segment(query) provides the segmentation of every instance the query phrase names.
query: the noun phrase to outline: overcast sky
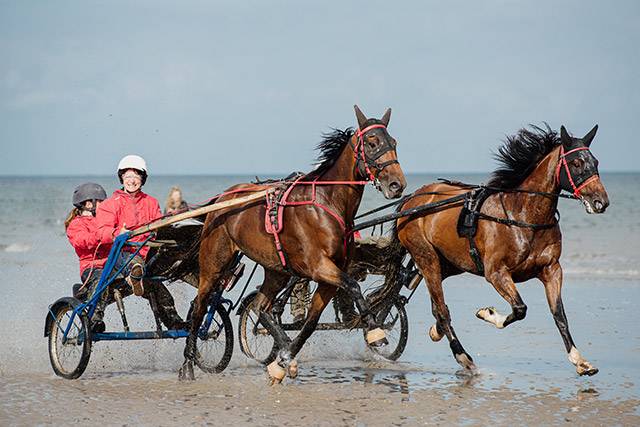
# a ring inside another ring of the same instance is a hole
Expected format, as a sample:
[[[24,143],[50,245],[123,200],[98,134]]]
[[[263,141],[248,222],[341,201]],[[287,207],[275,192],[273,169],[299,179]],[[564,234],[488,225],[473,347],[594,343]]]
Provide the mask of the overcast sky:
[[[406,172],[487,172],[496,166],[491,156],[505,136],[528,124],[546,121],[556,130],[561,124],[580,137],[597,123],[601,126],[592,148],[604,171],[640,170],[640,1],[414,1],[394,2],[302,1],[203,2],[155,1],[0,1],[0,174],[112,174],[120,157],[134,152],[146,158],[151,174],[235,174],[278,173],[310,169],[323,131],[356,125],[352,104],[357,103],[368,116],[380,117],[387,106],[393,109],[389,130],[398,140],[399,161]]]

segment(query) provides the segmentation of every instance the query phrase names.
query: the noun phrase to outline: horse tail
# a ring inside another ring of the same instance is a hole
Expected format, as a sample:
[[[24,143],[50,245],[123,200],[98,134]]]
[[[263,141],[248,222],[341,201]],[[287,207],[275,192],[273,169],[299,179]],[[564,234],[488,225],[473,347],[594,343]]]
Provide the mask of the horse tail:
[[[383,255],[385,262],[383,270],[385,277],[384,283],[369,294],[368,299],[372,308],[391,301],[399,292],[403,284],[400,279],[400,275],[403,268],[403,261],[408,251],[403,247],[398,237],[396,225],[394,223],[390,235],[390,242],[383,250]]]

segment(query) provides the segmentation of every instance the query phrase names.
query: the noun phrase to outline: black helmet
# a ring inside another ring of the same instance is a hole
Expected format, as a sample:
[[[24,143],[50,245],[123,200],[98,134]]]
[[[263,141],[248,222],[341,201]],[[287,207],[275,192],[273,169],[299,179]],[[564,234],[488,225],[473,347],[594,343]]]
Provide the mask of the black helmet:
[[[94,183],[85,183],[78,186],[74,191],[72,199],[72,202],[75,207],[82,209],[84,202],[88,200],[105,200],[107,196],[105,191],[103,187],[98,184]]]

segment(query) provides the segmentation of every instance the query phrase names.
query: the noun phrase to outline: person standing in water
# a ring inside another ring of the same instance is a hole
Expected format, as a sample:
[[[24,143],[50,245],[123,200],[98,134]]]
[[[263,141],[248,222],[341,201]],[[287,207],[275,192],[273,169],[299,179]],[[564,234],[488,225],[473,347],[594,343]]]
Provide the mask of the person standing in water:
[[[118,164],[117,175],[123,188],[116,191],[98,207],[96,217],[101,243],[112,243],[117,235],[139,227],[162,216],[158,200],[143,192],[142,187],[147,180],[148,172],[145,160],[137,155],[126,155]],[[169,329],[183,327],[184,323],[176,311],[173,298],[165,286],[160,282],[145,283],[143,278],[145,270],[145,259],[150,247],[144,246],[134,258],[124,269],[125,279],[135,295],[149,298],[155,295],[158,305],[158,316]],[[135,247],[125,246],[116,264],[116,268],[122,267],[135,251]],[[142,242],[149,236],[145,234],[131,238],[131,242]]]

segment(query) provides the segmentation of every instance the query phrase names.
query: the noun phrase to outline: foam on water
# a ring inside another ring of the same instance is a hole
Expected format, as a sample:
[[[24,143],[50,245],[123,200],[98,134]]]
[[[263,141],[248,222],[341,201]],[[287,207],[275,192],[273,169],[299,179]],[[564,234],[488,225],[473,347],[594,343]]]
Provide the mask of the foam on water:
[[[0,250],[2,250],[5,252],[12,252],[16,253],[27,252],[31,249],[31,246],[26,244],[16,243],[11,243],[13,244],[5,245],[1,245],[0,243]]]

